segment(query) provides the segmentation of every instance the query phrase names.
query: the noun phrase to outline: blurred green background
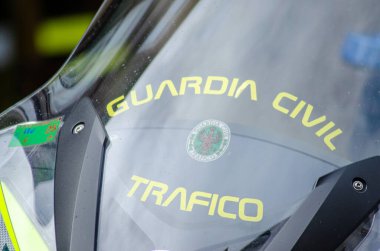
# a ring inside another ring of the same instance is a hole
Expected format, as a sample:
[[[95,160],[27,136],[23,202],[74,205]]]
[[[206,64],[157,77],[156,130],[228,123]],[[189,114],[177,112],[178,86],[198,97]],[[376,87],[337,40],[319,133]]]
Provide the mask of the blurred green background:
[[[101,0],[71,0],[59,1],[37,0],[0,0],[0,112],[4,110],[32,92],[45,83],[62,65],[83,34],[98,9],[103,1]]]

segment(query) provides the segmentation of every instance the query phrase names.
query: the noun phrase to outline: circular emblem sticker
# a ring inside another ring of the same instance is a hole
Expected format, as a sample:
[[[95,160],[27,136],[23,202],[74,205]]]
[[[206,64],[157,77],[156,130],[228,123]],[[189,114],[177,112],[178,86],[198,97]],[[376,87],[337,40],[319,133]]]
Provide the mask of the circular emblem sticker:
[[[228,125],[223,122],[216,120],[206,120],[201,122],[193,128],[190,134],[187,139],[187,151],[190,157],[198,161],[204,162],[208,162],[213,161],[217,159],[222,156],[228,147],[230,140],[231,134]]]

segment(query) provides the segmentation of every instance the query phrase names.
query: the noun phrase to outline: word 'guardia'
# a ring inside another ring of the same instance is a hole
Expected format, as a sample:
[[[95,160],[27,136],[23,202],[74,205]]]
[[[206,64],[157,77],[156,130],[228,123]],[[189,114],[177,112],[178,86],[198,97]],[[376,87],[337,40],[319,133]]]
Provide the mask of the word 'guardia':
[[[250,92],[250,99],[257,102],[257,90],[255,81],[251,80],[247,80],[239,84],[239,79],[234,77],[230,83],[228,78],[220,76],[208,76],[205,81],[199,76],[192,76],[190,77],[185,77],[181,78],[179,89],[178,90],[172,80],[165,80],[159,85],[158,89],[154,92],[151,84],[145,85],[145,94],[138,97],[136,91],[137,90],[131,90],[129,103],[124,95],[118,97],[108,103],[106,108],[109,116],[113,117],[122,113],[130,109],[129,104],[133,106],[138,106],[149,103],[151,101],[160,99],[164,91],[168,92],[173,96],[180,96],[185,95],[186,92],[190,91],[197,95],[223,95],[227,92],[227,96],[237,98],[246,90]]]

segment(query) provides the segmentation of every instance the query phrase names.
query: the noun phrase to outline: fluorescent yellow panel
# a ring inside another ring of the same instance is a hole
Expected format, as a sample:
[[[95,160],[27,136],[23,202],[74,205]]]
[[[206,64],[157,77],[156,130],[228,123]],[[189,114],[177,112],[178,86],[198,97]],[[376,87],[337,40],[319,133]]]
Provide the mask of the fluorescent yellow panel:
[[[48,248],[44,241],[36,229],[34,225],[28,217],[22,208],[18,203],[5,184],[2,181],[1,185],[5,202],[8,210],[9,215],[17,241],[18,245],[20,251],[48,251]]]
[[[12,224],[8,211],[4,196],[3,192],[2,185],[0,185],[0,212],[2,217],[7,231],[13,246],[16,251],[20,251],[14,230]]]

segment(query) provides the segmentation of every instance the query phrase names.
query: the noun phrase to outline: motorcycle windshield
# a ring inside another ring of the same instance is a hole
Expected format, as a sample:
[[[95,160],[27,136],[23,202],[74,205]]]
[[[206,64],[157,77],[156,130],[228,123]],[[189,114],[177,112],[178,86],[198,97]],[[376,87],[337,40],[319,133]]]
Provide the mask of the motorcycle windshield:
[[[48,249],[55,250],[53,200],[56,135],[72,107],[83,97],[90,97],[107,132],[110,143],[105,154],[97,239],[97,249],[103,250],[257,250],[263,247],[312,191],[318,178],[346,164],[378,154],[380,113],[380,7],[375,0],[349,1],[248,1],[241,0],[195,1],[145,1],[106,1],[79,45],[62,69],[42,88],[4,113],[0,119],[2,156],[7,160],[1,166],[2,181],[13,194]],[[380,224],[375,216],[369,231],[353,246],[365,250],[379,239]],[[14,159],[20,169],[10,168],[11,151],[18,151],[20,156]],[[48,168],[49,175],[36,174],[34,166]],[[26,137],[41,132],[40,137]]]

